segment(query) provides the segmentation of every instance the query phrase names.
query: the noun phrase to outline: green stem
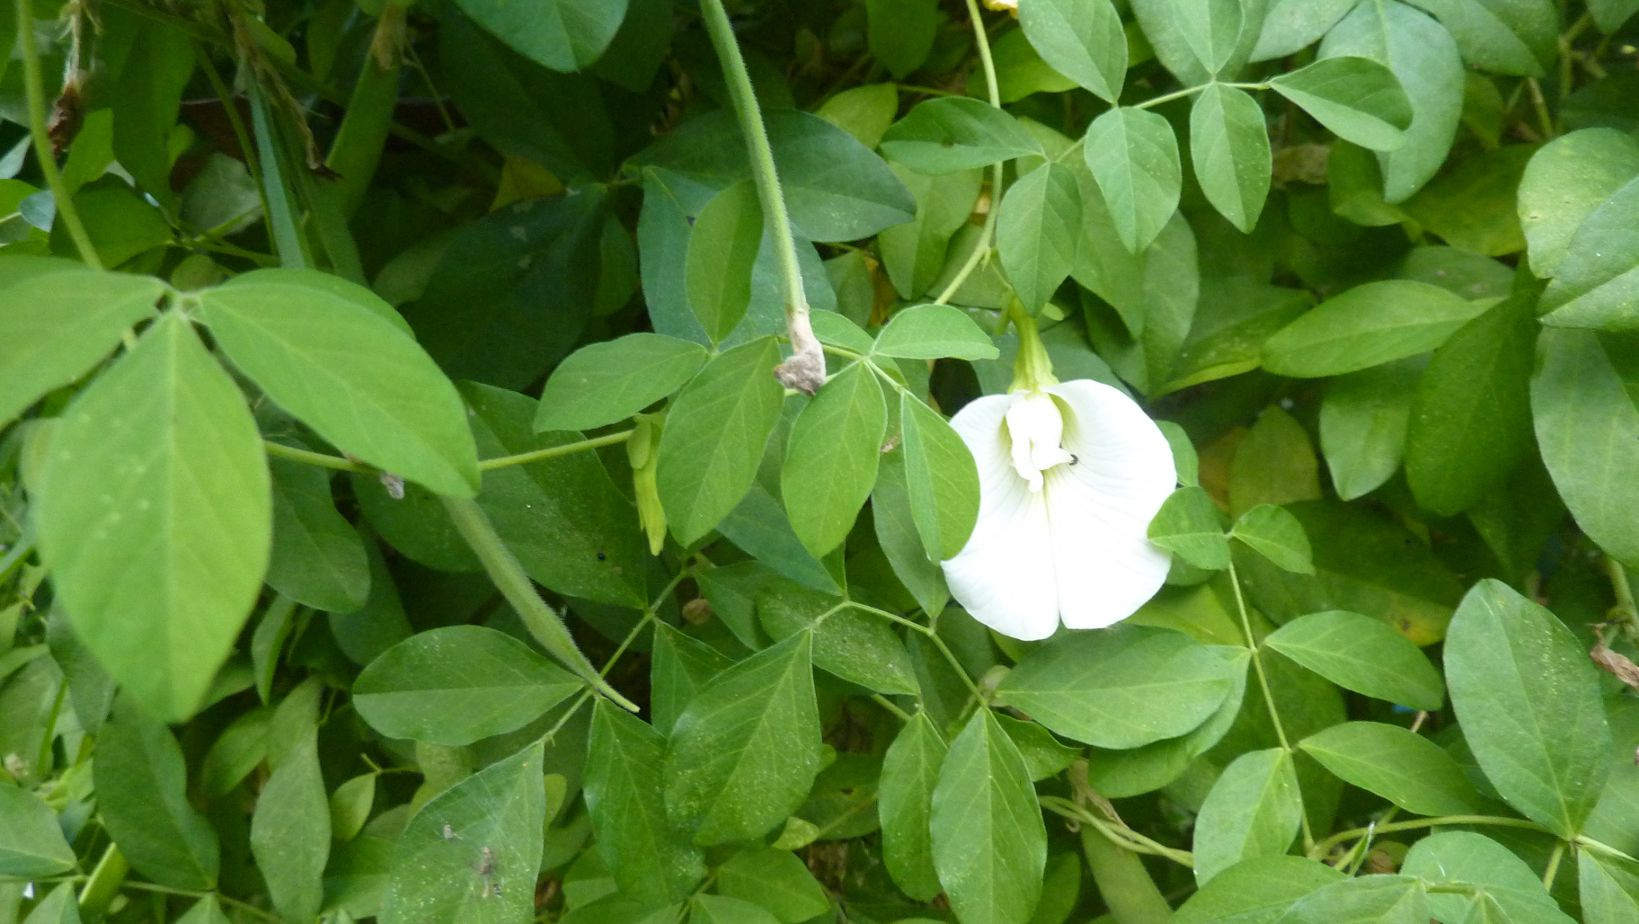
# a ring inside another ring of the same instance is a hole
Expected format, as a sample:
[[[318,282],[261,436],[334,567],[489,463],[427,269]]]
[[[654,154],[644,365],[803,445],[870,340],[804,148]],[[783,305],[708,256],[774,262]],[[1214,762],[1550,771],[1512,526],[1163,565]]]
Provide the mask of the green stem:
[[[636,431],[629,430],[590,438],[566,444],[523,453],[480,460],[478,464],[480,471],[489,471],[512,466],[538,462],[625,442]],[[268,455],[327,469],[364,474],[375,473],[377,469],[342,457],[293,447],[264,439],[264,448]]]
[[[1071,799],[1055,796],[1040,796],[1038,800],[1042,808],[1080,824],[1089,826],[1098,831],[1103,837],[1122,849],[1135,853],[1157,856],[1184,867],[1194,869],[1194,857],[1190,852],[1168,847],[1128,827],[1112,824]]]
[[[403,57],[399,50],[405,39],[406,7],[400,0],[390,0],[381,9],[370,47],[365,56],[345,113],[326,159],[326,166],[339,175],[331,183],[321,185],[321,194],[329,197],[343,220],[352,219],[377,170],[398,99],[399,79]]]
[[[1533,77],[1527,77],[1525,81],[1525,85],[1544,137],[1543,141],[1551,140],[1558,135],[1553,119],[1548,110],[1546,101],[1541,89],[1540,83]]]
[[[1151,877],[1137,854],[1121,848],[1091,826],[1083,826],[1080,833],[1083,850],[1095,882],[1115,924],[1163,924],[1171,918],[1172,910]]]
[[[1271,683],[1261,657],[1261,648],[1255,636],[1235,565],[1231,562],[1228,569],[1228,575],[1232,585],[1240,621],[1246,644],[1250,652],[1254,669],[1258,679],[1261,692],[1280,746],[1290,755],[1293,749],[1279,714]],[[1303,838],[1306,848],[1315,844],[1306,809],[1300,815]]]
[[[1451,825],[1478,825],[1519,828],[1548,833],[1541,825],[1524,819],[1482,815],[1453,815],[1422,818],[1352,829],[1335,833],[1309,847],[1306,852],[1311,859],[1319,859],[1326,856],[1334,847],[1346,841],[1371,835]]]
[[[825,382],[825,365],[821,346],[812,330],[796,246],[769,139],[751,80],[722,0],[701,0],[700,6],[710,38],[722,66],[735,114],[747,145],[751,168],[767,225],[771,231],[785,293],[787,329],[793,351],[792,357],[776,369],[776,375],[785,386],[812,394]]]
[[[1565,853],[1567,845],[1564,840],[1556,841],[1548,860],[1542,879],[1544,889],[1551,890],[1558,873],[1559,866]]]
[[[934,304],[947,304],[969,277],[988,257],[994,236],[1003,190],[1003,162],[992,166],[989,204],[979,238],[963,264],[935,300]],[[986,83],[988,100],[993,107],[1000,108],[999,84],[988,38],[976,0],[965,0]]]
[[[845,604],[857,610],[890,620],[924,636],[940,653],[967,687],[975,701],[982,704],[985,698],[977,684],[969,675],[943,639],[939,636],[935,627],[923,625],[883,609],[850,600]]]
[[[46,111],[43,80],[34,34],[33,0],[16,0],[17,30],[21,54],[30,133],[42,175],[51,191],[57,218],[62,221],[82,260],[94,269],[104,269],[103,264],[80,217],[59,171],[46,125]]]
[[[269,456],[295,461],[305,464],[334,470],[365,474],[371,473],[375,470],[365,465],[340,457],[289,446],[269,440],[263,440],[264,449]]]
[[[1202,92],[1211,83],[1185,88],[1155,97],[1136,104],[1134,108],[1145,109],[1157,106]],[[1251,85],[1262,90],[1267,85]]]
[[[529,631],[547,652],[584,680],[593,690],[630,711],[637,712],[638,707],[612,687],[586,658],[559,617],[538,593],[517,559],[505,545],[487,515],[474,499],[444,496],[440,499],[459,532],[483,565],[496,587],[517,612]]]
[[[602,436],[590,438],[559,446],[545,448],[528,452],[482,460],[478,463],[480,471],[489,471],[510,466],[533,463],[625,442],[630,439],[635,430],[628,430]]]
[[[174,888],[141,881],[126,882],[124,887],[140,891],[194,898],[200,900],[213,896],[221,903],[258,918],[276,924],[286,924],[285,919],[248,903],[219,892],[211,892]]]

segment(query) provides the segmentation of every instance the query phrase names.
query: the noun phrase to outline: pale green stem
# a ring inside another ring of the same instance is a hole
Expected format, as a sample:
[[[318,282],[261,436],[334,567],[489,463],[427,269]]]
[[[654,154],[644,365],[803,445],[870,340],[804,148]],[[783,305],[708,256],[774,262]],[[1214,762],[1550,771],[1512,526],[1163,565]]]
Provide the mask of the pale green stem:
[[[497,457],[479,461],[479,471],[489,471],[510,466],[533,463],[585,451],[622,443],[630,439],[635,430],[627,430],[611,434],[584,439],[576,442],[507,456]]]
[[[560,618],[538,593],[524,569],[496,532],[487,515],[473,498],[439,497],[460,534],[481,562],[496,587],[517,612],[530,633],[547,652],[567,667],[598,693],[630,711],[637,712],[639,708],[610,685],[580,650]]]
[[[825,365],[821,345],[812,330],[796,246],[769,139],[751,80],[722,0],[701,0],[700,6],[710,38],[721,63],[735,113],[747,145],[751,168],[767,224],[772,234],[786,301],[786,322],[793,355],[776,370],[776,375],[785,386],[812,394],[825,382]]]
[[[1273,691],[1266,669],[1262,661],[1260,647],[1254,633],[1237,572],[1232,561],[1229,566],[1228,573],[1233,589],[1242,629],[1262,694],[1281,748],[1290,756],[1293,752],[1293,748],[1282,723]],[[1303,842],[1306,848],[1314,844],[1314,837],[1309,821],[1307,809],[1300,812]]]
[[[34,33],[33,0],[16,0],[17,29],[22,61],[30,134],[42,174],[52,194],[57,219],[62,221],[82,260],[94,269],[104,269],[103,264],[76,209],[58,168],[46,124],[46,111],[43,81]]]
[[[1565,853],[1567,845],[1564,840],[1556,841],[1548,860],[1542,879],[1544,888],[1551,890],[1558,873],[1559,866]]]
[[[77,903],[82,916],[96,919],[105,913],[125,882],[130,867],[117,843],[110,843],[93,871],[80,890]]]
[[[994,237],[999,208],[1003,192],[1003,163],[999,162],[992,166],[989,204],[979,238],[966,260],[952,279],[935,299],[935,304],[947,304],[968,278],[988,257]],[[999,85],[988,37],[976,0],[965,0],[986,83],[988,99],[992,107],[1001,108]]]
[[[1316,843],[1305,852],[1312,859],[1319,859],[1325,856],[1335,847],[1343,842],[1371,835],[1451,825],[1470,825],[1520,828],[1548,833],[1546,829],[1534,822],[1522,819],[1497,816],[1475,815],[1453,815],[1423,818],[1353,829],[1335,833]]]

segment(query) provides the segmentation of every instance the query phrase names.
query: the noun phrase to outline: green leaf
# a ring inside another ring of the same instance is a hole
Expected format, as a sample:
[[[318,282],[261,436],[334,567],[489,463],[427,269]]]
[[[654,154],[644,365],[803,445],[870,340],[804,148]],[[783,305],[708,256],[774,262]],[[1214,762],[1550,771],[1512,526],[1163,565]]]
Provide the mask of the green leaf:
[[[331,792],[328,799],[328,806],[332,835],[340,842],[350,841],[358,835],[369,818],[375,802],[378,772],[370,771],[348,779]]]
[[[700,210],[690,233],[685,262],[685,283],[691,308],[713,343],[723,342],[745,316],[751,301],[753,268],[763,237],[763,214],[756,187],[750,180],[740,180],[716,195]]]
[[[1018,748],[1032,782],[1046,780],[1056,776],[1068,768],[1084,752],[1080,746],[1072,747],[1061,742],[1050,732],[1040,724],[999,714],[995,719]]]
[[[1588,4],[1589,10],[1595,23],[1601,31],[1608,34],[1613,33],[1629,19],[1635,12],[1639,12],[1639,0],[1591,0]]]
[[[118,343],[122,334],[140,321],[155,316],[154,305],[166,290],[165,283],[152,277],[105,273],[68,260],[38,257],[8,257],[0,261],[0,342],[6,345],[0,352],[0,426],[5,426],[39,397],[84,375]]]
[[[794,226],[807,240],[825,242],[859,240],[914,217],[915,201],[884,162],[847,132],[818,116],[805,112],[769,108],[764,117],[779,177]],[[750,175],[746,146],[732,111],[722,110],[685,122],[630,162],[634,167],[659,166],[717,190]]]
[[[114,111],[113,151],[121,166],[130,172],[140,188],[170,210],[175,204],[170,181],[172,159],[170,139],[184,92],[196,65],[188,35],[166,23],[140,19],[129,44],[121,79],[112,82],[110,103]]]
[[[100,821],[135,870],[157,883],[179,889],[208,890],[215,887],[220,861],[220,850],[216,829],[188,802],[186,772],[182,750],[163,724],[144,715],[122,696],[98,739],[92,769]]]
[[[1230,566],[1229,538],[1225,535],[1221,514],[1208,493],[1197,485],[1178,489],[1166,500],[1149,525],[1148,536],[1152,543],[1175,554],[1190,565],[1211,570],[1224,570]]]
[[[1119,16],[1109,0],[1034,0],[1019,9],[1020,23],[1025,36],[1047,64],[1112,105],[1118,102],[1128,64],[1128,42]]]
[[[1588,216],[1577,229],[1555,276],[1542,295],[1543,325],[1621,331],[1639,330],[1639,244],[1639,235],[1629,219],[1639,204],[1639,178],[1632,179],[1613,193]]]
[[[1483,803],[1455,760],[1435,743],[1398,726],[1372,722],[1348,722],[1325,729],[1299,742],[1299,748],[1346,782],[1376,794],[1408,812],[1429,816],[1478,813]]]
[[[1171,0],[1171,11],[1175,27],[1203,69],[1214,76],[1222,72],[1235,55],[1245,18],[1241,0]]]
[[[976,712],[952,744],[941,767],[932,798],[930,826],[933,862],[952,909],[961,921],[977,924],[1026,924],[1040,898],[1048,840],[1037,799],[1021,754],[987,708]]]
[[[462,924],[500,924],[522,920],[533,915],[534,889],[541,863],[546,812],[542,745],[538,741],[460,781],[423,804],[396,841],[379,917],[382,924],[416,924],[429,920]]]
[[[1301,378],[1324,377],[1356,371],[1437,348],[1460,327],[1490,307],[1489,301],[1470,301],[1443,288],[1408,280],[1385,280],[1357,285],[1331,298],[1274,334],[1264,345],[1264,367],[1275,374]]]
[[[678,396],[668,415],[658,448],[657,486],[672,532],[686,546],[703,537],[738,504],[753,482],[768,438],[778,420],[784,392],[771,372],[780,359],[775,341],[764,337],[728,351],[713,359]]]
[[[813,664],[841,678],[880,693],[913,695],[919,692],[912,662],[903,644],[890,625],[880,617],[853,608],[839,598],[823,594],[784,579],[771,577],[756,596],[756,611],[761,624],[772,639],[781,640],[808,630],[812,637]]]
[[[1575,837],[1598,798],[1611,766],[1604,758],[1611,740],[1600,699],[1597,675],[1578,641],[1552,613],[1498,581],[1489,578],[1476,585],[1462,601],[1448,629],[1444,657],[1452,703],[1469,746],[1485,775],[1510,806],[1565,838]]]
[[[783,924],[798,924],[823,914],[830,909],[831,903],[823,888],[814,878],[802,860],[790,851],[763,848],[740,851],[717,868],[717,885],[721,894],[754,902],[770,912]]]
[[[0,828],[8,832],[5,841],[0,844],[0,876],[18,879],[32,879],[57,875],[71,870],[76,862],[75,854],[65,839],[57,823],[57,817],[39,797],[18,785],[0,785]]]
[[[330,852],[331,822],[325,784],[320,771],[316,735],[310,730],[304,741],[280,759],[258,796],[249,831],[250,848],[276,909],[289,920],[310,920],[316,917],[324,899],[323,875]]]
[[[485,29],[531,60],[556,71],[571,72],[582,70],[598,60],[613,40],[626,13],[628,0],[609,0],[593,4],[580,3],[575,0],[545,0],[538,4],[523,5],[500,0],[458,0],[460,9]]]
[[[1256,100],[1244,91],[1214,83],[1196,97],[1190,113],[1190,150],[1194,173],[1208,199],[1219,212],[1241,231],[1250,234],[1262,211],[1271,183],[1272,157],[1265,114]]]
[[[640,607],[648,594],[643,575],[649,558],[635,508],[612,480],[597,453],[578,452],[523,465],[509,465],[484,472],[478,502],[531,578],[556,592],[622,606]],[[470,409],[468,420],[480,449],[490,458],[518,454],[577,443],[580,433],[564,432],[536,435],[530,422],[537,417],[534,401],[514,392],[466,382],[460,387]]]
[[[1419,505],[1437,514],[1449,517],[1473,506],[1502,483],[1532,445],[1529,382],[1534,362],[1537,326],[1531,312],[1533,299],[1526,293],[1505,300],[1460,328],[1438,349],[1421,378],[1411,410],[1405,453],[1407,481]]]
[[[228,918],[215,894],[210,894],[193,905],[187,912],[177,919],[177,924],[232,924],[232,919]]]
[[[1316,499],[1321,496],[1317,461],[1307,431],[1293,416],[1280,407],[1270,407],[1265,409],[1236,448],[1230,465],[1228,491],[1228,513],[1237,518],[1262,504],[1286,504]]]
[[[1354,500],[1382,486],[1399,469],[1403,456],[1412,403],[1426,361],[1416,356],[1333,378],[1326,383],[1319,416],[1320,443],[1335,491],[1342,500]]]
[[[1176,138],[1167,119],[1151,111],[1120,106],[1102,114],[1087,127],[1083,150],[1085,161],[1101,191],[1119,239],[1128,251],[1135,254],[1147,248],[1159,235],[1177,208],[1181,192],[1182,174]]]
[[[946,305],[924,304],[907,307],[895,312],[877,336],[872,351],[880,355],[912,359],[954,358],[973,361],[995,359],[998,352],[990,337],[962,310]]]
[[[77,635],[111,676],[148,710],[169,719],[182,719],[198,709],[217,670],[224,663],[259,591],[268,559],[271,516],[269,477],[260,437],[239,389],[204,348],[188,322],[173,313],[158,322],[67,409],[49,444],[49,460],[35,510],[42,554]]]
[[[1300,522],[1287,509],[1274,504],[1260,504],[1241,514],[1230,531],[1230,538],[1240,541],[1268,560],[1284,570],[1301,574],[1313,574],[1315,570],[1309,541]]]
[[[1423,881],[1417,877],[1387,874],[1345,879],[1324,886],[1299,900],[1280,921],[1284,924],[1427,924],[1430,918],[1427,892]]]
[[[70,882],[62,882],[35,905],[23,924],[80,924],[81,918],[76,900],[74,884]],[[15,918],[15,903],[10,910]]]
[[[1639,139],[1626,132],[1604,127],[1579,130],[1554,139],[1538,149],[1526,166],[1518,188],[1518,214],[1528,246],[1529,265],[1536,277],[1552,278],[1571,251],[1573,237],[1589,216],[1617,191],[1639,175]]]
[[[596,303],[604,264],[600,251],[607,214],[607,197],[599,187],[591,187],[574,195],[521,201],[508,205],[456,230],[439,254],[419,298],[404,307],[404,316],[427,351],[448,376],[519,390],[529,387],[575,346],[586,323],[589,305]],[[678,303],[686,303],[683,286],[675,285]]]
[[[1383,172],[1385,199],[1390,203],[1400,203],[1421,188],[1444,164],[1462,114],[1464,72],[1457,46],[1446,29],[1427,15],[1397,2],[1360,4],[1327,33],[1319,52],[1322,59],[1344,56],[1366,57],[1390,68],[1402,88],[1416,88],[1415,98],[1411,100],[1412,119],[1404,134],[1404,143],[1390,151],[1380,151],[1377,156]]]
[[[1262,61],[1285,57],[1303,49],[1319,40],[1356,4],[1357,0],[1269,0],[1255,49],[1251,53],[1251,61]]]
[[[978,518],[979,486],[976,465],[968,448],[943,417],[906,391],[901,393],[900,419],[903,429],[906,475],[912,516],[928,557],[937,562],[955,556],[966,543]]]
[[[708,894],[697,894],[690,899],[689,924],[779,924],[779,919],[759,905],[738,898]]]
[[[535,431],[580,431],[626,420],[685,385],[707,361],[708,354],[701,345],[660,334],[636,333],[608,341],[589,344],[575,351],[554,370],[543,389],[534,423]]]
[[[930,827],[933,795],[947,751],[947,746],[926,712],[919,711],[903,726],[884,756],[878,791],[878,807],[883,839],[883,861],[895,884],[908,895],[919,901],[929,901],[942,890],[934,864]]]
[[[1210,717],[1231,691],[1235,672],[1228,662],[1182,633],[1133,625],[1098,631],[1062,631],[1026,654],[997,688],[996,702],[1016,707],[1061,736],[1110,749],[1133,748],[1189,732]]]
[[[602,699],[594,705],[583,788],[598,848],[623,895],[656,905],[684,899],[706,874],[701,854],[689,843],[687,833],[674,828],[666,815],[661,781],[654,772],[664,759],[665,737],[647,723]]]
[[[1251,858],[1228,868],[1207,882],[1179,908],[1172,919],[1172,924],[1274,924],[1297,901],[1323,886],[1344,879],[1343,874],[1320,862],[1303,858],[1282,855]]]
[[[892,83],[874,83],[846,89],[828,98],[815,110],[816,114],[846,131],[869,150],[876,147],[897,113],[899,95],[897,86]]]
[[[280,405],[336,447],[368,463],[444,494],[473,496],[479,483],[476,455],[459,397],[453,386],[422,349],[382,314],[392,310],[370,291],[331,280],[316,285],[309,271],[273,269],[254,271],[196,295],[215,339],[234,364]]]
[[[1270,81],[1270,88],[1300,106],[1320,123],[1343,139],[1372,150],[1391,151],[1402,147],[1413,118],[1412,104],[1394,71],[1370,57],[1344,55],[1317,60],[1295,71],[1278,75]]]
[[[697,693],[673,728],[662,769],[668,815],[674,822],[692,831],[695,843],[704,846],[757,839],[782,823],[805,800],[820,765],[820,726],[810,665],[810,639],[804,632],[737,663]]]
[[[1193,845],[1196,880],[1203,885],[1244,859],[1284,854],[1298,833],[1303,807],[1291,755],[1278,748],[1243,753],[1227,766],[1205,797],[1196,820]]]
[[[1008,190],[1002,202],[996,229],[997,245],[1004,270],[1020,300],[1033,313],[1046,304],[1070,273],[1082,220],[1080,195],[1074,171],[1069,167],[1050,161],[1021,177]]]
[[[1544,330],[1539,341],[1540,361],[1530,389],[1537,443],[1556,489],[1583,531],[1606,551],[1631,567],[1639,567],[1639,457],[1631,449],[1639,443],[1639,404],[1633,396],[1639,373],[1634,364],[1635,338],[1580,331]]]
[[[363,669],[353,687],[353,703],[362,718],[383,735],[457,747],[520,728],[582,688],[581,682],[521,642],[493,629],[476,626],[448,626],[421,632],[387,650]]]
[[[1498,842],[1472,831],[1444,831],[1424,838],[1413,844],[1401,867],[1403,874],[1418,877],[1430,885],[1446,884],[1472,887],[1473,895],[1453,890],[1431,890],[1429,897],[1430,914],[1436,919],[1479,922],[1487,920],[1540,922],[1544,924],[1574,924],[1544,886],[1543,879],[1525,860]]]
[[[868,46],[871,53],[896,80],[901,80],[922,66],[932,49],[941,19],[937,0],[868,0],[866,5]]]
[[[939,564],[929,557],[923,546],[914,521],[905,469],[905,453],[902,447],[882,455],[877,482],[871,500],[872,522],[878,543],[896,578],[911,594],[924,613],[942,613],[951,598]]]
[[[807,550],[818,558],[835,549],[846,537],[875,482],[880,451],[887,424],[887,411],[880,384],[865,363],[855,363],[827,381],[798,415],[792,428],[781,473],[781,495],[793,529]]]
[[[1586,924],[1624,924],[1639,915],[1639,862],[1605,855],[1594,851],[1582,851],[1577,854],[1579,886],[1578,893]]]
[[[1010,114],[979,99],[951,96],[921,102],[889,129],[882,139],[880,149],[885,156],[919,173],[937,175],[986,166],[1019,157],[1042,154],[1041,146]]]
[[[683,710],[698,690],[735,663],[714,648],[664,623],[656,623],[651,653],[650,704],[653,727],[663,735],[669,734]],[[735,622],[727,610],[726,599],[732,583],[727,576],[737,573],[734,569],[757,569],[759,578],[767,575],[755,561],[713,569],[702,573],[699,580],[704,597],[712,604],[714,615],[734,631]],[[752,635],[747,647],[762,647],[767,641],[754,634],[753,613],[743,615],[745,634]],[[754,606],[748,597],[743,603],[748,612]]]
[[[363,607],[369,596],[371,577],[365,545],[354,527],[338,513],[331,492],[329,471],[277,458],[268,460],[273,479],[272,507],[273,537],[266,582],[278,592],[306,606],[335,613],[351,613]]]
[[[1454,38],[1465,62],[1476,68],[1494,73],[1528,77],[1540,77],[1555,58],[1560,28],[1560,12],[1550,0],[1409,0],[1412,4],[1436,16]]]
[[[917,206],[915,220],[882,230],[876,241],[883,265],[896,290],[904,299],[915,299],[929,293],[944,269],[952,236],[967,224],[977,201],[984,173],[978,168],[932,177],[917,173],[898,165],[893,165],[894,172],[915,196]]]
[[[1426,656],[1411,642],[1382,621],[1348,611],[1335,610],[1306,614],[1279,627],[1262,641],[1264,645],[1342,687],[1367,696],[1428,711],[1438,711],[1444,699],[1444,683]]]

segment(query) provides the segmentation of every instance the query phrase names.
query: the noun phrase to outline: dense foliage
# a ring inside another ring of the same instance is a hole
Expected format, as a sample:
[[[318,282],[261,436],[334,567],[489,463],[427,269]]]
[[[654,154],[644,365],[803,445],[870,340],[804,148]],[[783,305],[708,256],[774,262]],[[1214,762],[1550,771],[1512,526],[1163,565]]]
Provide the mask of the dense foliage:
[[[1639,609],[1639,79],[1639,0],[1017,0],[570,0],[4,0],[1,14],[0,166],[0,921],[772,923],[933,922],[1639,922]],[[953,600],[941,565],[966,547],[980,513],[979,469],[949,416],[1015,381],[1091,380],[1126,390],[1162,425],[1180,485],[1146,528],[1172,561],[1166,587],[1119,625],[1024,642],[985,628]]]

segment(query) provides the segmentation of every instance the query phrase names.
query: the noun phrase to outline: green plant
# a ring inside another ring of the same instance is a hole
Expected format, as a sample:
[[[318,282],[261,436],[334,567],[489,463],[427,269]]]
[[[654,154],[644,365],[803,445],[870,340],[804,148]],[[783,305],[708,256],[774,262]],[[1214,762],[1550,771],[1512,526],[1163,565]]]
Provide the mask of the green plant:
[[[960,922],[964,924],[1639,920],[1639,617],[1630,583],[1639,561],[1639,98],[1632,0],[986,0],[707,0],[13,1],[1,7],[0,204],[0,921],[180,921]],[[1050,580],[1027,620],[1006,607]]]

